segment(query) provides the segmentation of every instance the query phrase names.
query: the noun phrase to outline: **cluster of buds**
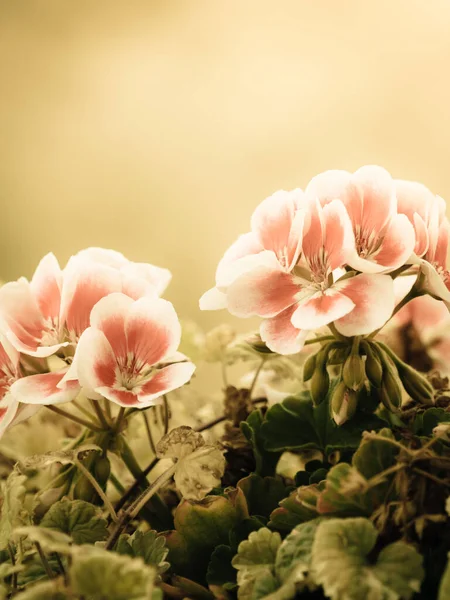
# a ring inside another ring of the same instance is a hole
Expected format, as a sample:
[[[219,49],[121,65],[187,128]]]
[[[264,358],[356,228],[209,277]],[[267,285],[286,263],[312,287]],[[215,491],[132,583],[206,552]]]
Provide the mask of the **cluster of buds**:
[[[399,412],[404,396],[402,389],[412,400],[421,404],[432,405],[434,400],[434,392],[432,386],[424,376],[404,362],[386,345],[369,337],[363,339],[357,336],[353,338],[340,338],[323,344],[317,353],[309,357],[304,366],[303,376],[305,381],[309,381],[312,400],[317,405],[324,401],[330,392],[330,381],[329,367],[338,366],[339,372],[337,382],[331,393],[330,405],[332,416],[339,426],[352,417],[357,409],[359,400],[363,395],[367,398],[367,391],[371,389],[371,395],[378,397],[379,402],[392,412]]]

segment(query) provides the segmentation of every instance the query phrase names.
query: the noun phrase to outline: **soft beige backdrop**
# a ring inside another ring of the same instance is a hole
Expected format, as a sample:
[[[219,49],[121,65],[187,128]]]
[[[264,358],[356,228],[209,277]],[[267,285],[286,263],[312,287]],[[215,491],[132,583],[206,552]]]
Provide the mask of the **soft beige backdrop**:
[[[420,179],[444,197],[450,198],[450,0],[94,0],[0,0],[0,279],[31,275],[38,258],[52,249],[63,262],[77,250],[90,244],[116,248],[135,260],[152,262],[170,268],[175,276],[168,293],[183,317],[199,319],[206,327],[218,322],[226,315],[198,313],[198,296],[213,283],[215,266],[225,248],[246,228],[254,205],[278,188],[304,187],[311,176],[328,168],[354,169],[365,163],[382,163],[397,177]]]

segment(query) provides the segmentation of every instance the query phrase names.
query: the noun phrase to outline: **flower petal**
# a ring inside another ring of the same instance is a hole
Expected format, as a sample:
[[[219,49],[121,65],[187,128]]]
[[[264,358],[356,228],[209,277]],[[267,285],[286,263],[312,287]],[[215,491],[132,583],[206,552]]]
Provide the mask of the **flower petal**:
[[[256,315],[263,317],[272,317],[291,305],[295,302],[295,296],[301,289],[292,276],[282,270],[279,265],[269,266],[262,265],[239,277],[228,289],[227,294],[228,309],[231,314],[240,317],[248,317]]]
[[[162,361],[167,357],[175,353],[180,343],[181,335],[181,327],[173,305],[168,301],[158,298],[144,297],[134,302],[130,309],[126,324],[126,332],[128,343],[128,352],[134,356],[139,366],[145,365],[153,365]]]
[[[355,308],[347,315],[334,322],[338,331],[345,336],[364,335],[372,332],[383,326],[391,316],[395,305],[395,298],[393,282],[389,275],[373,274],[362,274],[336,283],[335,287],[348,297],[355,304]]]
[[[310,332],[305,330],[301,330],[293,326],[291,319],[293,313],[297,307],[293,305],[270,319],[266,319],[261,323],[260,330],[261,339],[265,342],[268,348],[274,352],[283,355],[288,355],[297,353],[301,351],[304,345],[305,340]]]
[[[391,216],[396,215],[397,205],[394,183],[389,173],[384,169],[378,166],[370,165],[359,169],[354,173],[353,180],[359,187],[363,196],[363,209],[361,223],[361,227],[362,231],[371,232],[369,231],[380,232],[388,222]]]
[[[75,375],[87,396],[91,398],[96,388],[103,386],[112,387],[116,382],[116,375],[117,363],[111,345],[103,332],[90,327],[83,332],[78,343],[73,363],[64,381],[72,380],[71,375],[75,369]]]
[[[394,216],[391,220],[386,230],[380,247],[376,252],[371,255],[371,259],[380,265],[384,266],[386,270],[394,270],[404,265],[413,252],[415,245],[415,235],[413,226],[405,215],[400,214]]]
[[[209,290],[202,295],[199,301],[199,306],[200,310],[218,310],[223,309],[227,307],[227,297],[225,293],[221,291],[216,287]]]
[[[132,391],[107,387],[100,387],[96,389],[97,393],[107,399],[123,407],[139,406],[139,398],[137,394]]]
[[[28,404],[48,405],[64,403],[73,400],[79,393],[80,387],[76,381],[70,381],[66,383],[61,387],[58,387],[67,371],[41,374],[24,377],[14,382],[11,387],[11,393],[15,399],[23,403]]]
[[[298,189],[291,191],[280,190],[264,200],[255,210],[251,219],[251,227],[264,249],[273,251],[276,255],[284,268],[295,265],[298,259],[300,248],[302,225],[301,213],[297,213],[303,198],[303,190]],[[293,236],[292,233],[294,223],[296,232]]]
[[[123,254],[115,250],[98,247],[89,247],[78,252],[73,258],[78,259],[86,260],[90,262],[101,264],[117,269],[127,265],[129,262]]]
[[[30,284],[31,291],[35,298],[40,311],[42,315],[45,319],[53,319],[55,323],[59,317],[61,297],[62,273],[58,262],[53,253],[48,253],[40,262],[34,274]]]
[[[257,237],[253,232],[242,235],[228,248],[218,265],[216,272],[216,285],[219,287],[227,287],[238,276],[245,271],[245,266],[249,260],[240,261],[247,258],[262,253],[264,249]],[[244,267],[236,266],[236,263],[242,263]],[[250,258],[250,265],[254,264]]]
[[[167,366],[161,369],[147,382],[143,385],[138,394],[139,398],[139,407],[142,408],[156,404],[155,400],[165,394],[181,387],[187,383],[191,378],[195,370],[195,365],[189,361],[182,363],[178,363]]]
[[[19,402],[13,398],[11,394],[8,393],[2,400],[0,403],[0,437],[4,434],[7,429],[12,423],[15,418],[19,408]]]
[[[148,294],[155,294],[159,296],[164,292],[170,282],[172,277],[171,272],[167,269],[144,263],[135,263],[131,262],[120,269],[123,276],[123,285],[122,292],[134,299],[137,299]]]
[[[313,330],[322,327],[351,312],[355,306],[354,302],[348,297],[336,289],[329,288],[323,292],[317,292],[299,303],[296,310],[292,316],[292,324],[299,329],[306,329]]]
[[[355,240],[351,222],[344,204],[339,200],[333,200],[323,208],[323,218],[325,230],[324,239],[324,247],[328,262],[329,267],[332,271],[348,263],[349,257],[356,255]]]
[[[92,327],[103,332],[109,343],[116,359],[120,359],[125,360],[127,356],[127,340],[125,332],[125,324],[129,313],[134,302],[131,298],[124,294],[120,293],[114,293],[101,299],[93,308],[90,315],[90,323]]]
[[[78,338],[89,325],[89,319],[92,308],[100,299],[114,292],[122,292],[122,278],[120,272],[111,267],[87,261],[77,257],[73,257],[67,266],[64,275],[61,304],[61,314],[60,323],[61,327],[65,325],[69,332]]]
[[[450,309],[450,291],[442,278],[433,266],[425,260],[421,260],[421,270],[424,277],[423,286],[432,296],[445,302]]]

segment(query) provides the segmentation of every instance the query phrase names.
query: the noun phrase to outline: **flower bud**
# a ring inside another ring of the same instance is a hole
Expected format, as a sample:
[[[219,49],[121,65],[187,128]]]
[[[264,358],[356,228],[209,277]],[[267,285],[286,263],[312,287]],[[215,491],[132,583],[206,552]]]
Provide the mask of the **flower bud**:
[[[326,398],[329,390],[330,380],[327,368],[327,364],[328,354],[332,347],[332,345],[328,344],[319,351],[315,356],[315,368],[311,380],[311,385],[310,390],[313,403],[317,406]]]
[[[356,411],[358,400],[358,396],[355,391],[347,387],[344,381],[341,381],[336,387],[333,392],[331,400],[331,407],[332,417],[338,426],[343,424],[353,416]]]
[[[387,409],[393,412],[397,412],[402,403],[402,395],[400,386],[398,382],[398,377],[393,372],[391,367],[383,370],[383,376],[380,391],[380,400]]]
[[[434,405],[434,391],[431,385],[423,375],[403,363],[402,365],[397,365],[397,369],[404,388],[408,395],[414,400],[422,404],[430,405]]]
[[[303,366],[303,381],[306,382],[312,378],[314,374],[316,366],[316,358],[317,354],[312,354],[314,355],[309,356],[305,362]]]
[[[365,372],[364,362],[362,358],[359,354],[350,354],[344,364],[342,375],[343,381],[347,387],[354,391],[359,391],[364,385],[366,373]]]
[[[364,344],[364,349],[366,353],[365,372],[369,381],[375,388],[379,388],[381,385],[383,373],[383,368],[381,362],[378,357],[376,353],[372,348],[370,344],[366,343],[368,344]]]

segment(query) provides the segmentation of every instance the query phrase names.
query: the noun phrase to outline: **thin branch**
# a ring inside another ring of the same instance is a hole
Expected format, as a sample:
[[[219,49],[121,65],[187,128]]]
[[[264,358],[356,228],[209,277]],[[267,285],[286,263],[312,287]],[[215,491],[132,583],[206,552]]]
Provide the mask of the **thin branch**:
[[[170,409],[167,396],[165,393],[163,396],[164,416],[163,422],[164,428],[163,427],[164,435],[168,434],[169,427],[170,413]]]
[[[46,557],[39,542],[35,541],[34,543],[38,552],[45,571],[49,579],[53,579],[54,578],[54,574]]]
[[[125,410],[127,410],[123,407],[120,407],[120,408],[115,424],[115,430],[119,432],[125,415]]]
[[[78,400],[75,399],[71,401],[72,406],[73,405],[89,419],[98,424],[98,423],[95,418],[95,416],[86,409],[80,404]]]
[[[155,454],[156,456],[156,450],[154,441],[147,415],[145,411],[142,411],[142,415],[144,422],[147,435],[150,447],[154,455]]]
[[[256,371],[251,385],[249,391],[249,398],[251,398],[253,392],[262,369],[266,361],[266,357],[264,357],[261,361],[261,362]]]
[[[309,345],[326,341],[331,341],[337,339],[333,336],[319,336],[314,338],[313,338],[304,342],[304,345]]]
[[[97,401],[90,399],[91,406],[92,406],[98,418],[104,429],[109,429],[112,425],[107,421],[99,404],[98,401]]]
[[[8,542],[8,550],[11,561],[13,567],[15,567],[16,563],[14,550],[10,542]],[[17,589],[17,572],[13,572],[12,577],[12,588],[13,594]]]
[[[46,408],[57,414],[75,422],[94,431],[99,432],[104,432],[104,430],[93,423],[87,420],[67,412],[53,405],[46,405]]]
[[[437,477],[432,474],[417,467],[414,467],[413,470],[418,474],[429,479],[439,485],[442,485],[447,487],[450,488],[450,483]]]
[[[83,474],[86,477],[102,500],[106,508],[110,514],[113,521],[117,523],[118,518],[114,508],[111,502],[95,478],[83,464],[76,457],[74,461],[76,466]]]

